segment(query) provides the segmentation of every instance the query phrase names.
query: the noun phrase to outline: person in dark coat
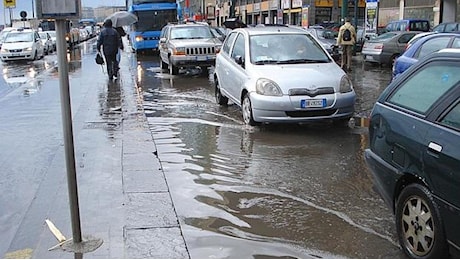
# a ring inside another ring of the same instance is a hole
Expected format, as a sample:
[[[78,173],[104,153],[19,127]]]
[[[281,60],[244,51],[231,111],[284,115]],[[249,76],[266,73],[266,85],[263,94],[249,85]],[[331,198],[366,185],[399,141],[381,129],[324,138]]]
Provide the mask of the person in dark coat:
[[[123,46],[121,38],[119,34],[112,26],[112,21],[109,19],[104,22],[104,28],[100,33],[97,42],[97,49],[100,53],[102,47],[103,52],[106,62],[108,75],[110,80],[118,78],[119,65],[116,58],[119,49],[123,50]]]

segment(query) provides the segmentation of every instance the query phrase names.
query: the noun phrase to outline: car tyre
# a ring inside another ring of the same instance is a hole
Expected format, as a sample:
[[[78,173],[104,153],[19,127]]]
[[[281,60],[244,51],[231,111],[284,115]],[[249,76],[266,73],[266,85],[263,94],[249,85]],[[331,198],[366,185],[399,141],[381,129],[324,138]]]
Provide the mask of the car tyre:
[[[435,201],[430,191],[426,187],[419,184],[411,184],[402,191],[397,201],[395,217],[396,217],[396,226],[399,242],[405,254],[412,258],[446,258],[448,255],[448,249],[441,218],[438,206]]]
[[[222,106],[226,106],[228,103],[228,98],[222,95],[218,82],[219,81],[216,81],[215,86],[215,95],[216,101],[218,104]]]
[[[209,76],[209,74],[208,67],[206,66],[202,66],[200,67],[201,73],[201,75],[204,76]]]
[[[179,71],[179,68],[173,65],[171,59],[169,62],[169,71],[171,75],[177,75]]]
[[[350,118],[343,118],[339,119],[333,120],[333,124],[335,127],[346,128],[344,127],[349,127]]]
[[[253,117],[251,99],[250,101],[249,93],[246,93],[243,99],[242,106],[242,110],[243,120],[246,125],[250,125],[253,126],[257,125]]]

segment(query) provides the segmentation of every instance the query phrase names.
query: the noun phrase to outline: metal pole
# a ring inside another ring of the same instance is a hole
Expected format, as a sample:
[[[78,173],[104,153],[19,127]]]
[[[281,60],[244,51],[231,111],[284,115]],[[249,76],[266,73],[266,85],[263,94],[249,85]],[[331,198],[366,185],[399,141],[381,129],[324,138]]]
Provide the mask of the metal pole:
[[[354,0],[354,25],[357,30],[358,24],[358,0]]]
[[[65,38],[66,27],[65,26],[65,19],[57,19],[56,22],[58,67],[61,98],[61,108],[64,137],[65,154],[67,173],[67,178],[69,199],[71,215],[73,238],[73,243],[81,243],[82,241],[78,197],[77,180],[75,164],[74,145],[73,141],[72,118],[69,88],[68,66],[66,54],[67,50]]]
[[[342,0],[341,17],[342,15],[341,19],[343,23],[345,18],[346,17],[348,16],[348,0]]]
[[[30,0],[32,1],[32,18],[35,18],[35,13],[34,0]]]
[[[10,26],[11,28],[13,25],[13,24],[12,21],[13,23],[12,18],[12,8],[9,8],[9,12]]]

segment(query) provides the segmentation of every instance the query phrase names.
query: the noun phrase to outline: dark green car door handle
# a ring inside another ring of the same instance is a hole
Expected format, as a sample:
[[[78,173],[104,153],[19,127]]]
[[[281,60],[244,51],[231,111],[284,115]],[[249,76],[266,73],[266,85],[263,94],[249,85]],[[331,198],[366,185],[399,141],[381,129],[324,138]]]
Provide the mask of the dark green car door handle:
[[[442,146],[436,143],[432,142],[430,142],[428,146],[429,150],[434,151],[432,152],[440,153],[442,150]]]

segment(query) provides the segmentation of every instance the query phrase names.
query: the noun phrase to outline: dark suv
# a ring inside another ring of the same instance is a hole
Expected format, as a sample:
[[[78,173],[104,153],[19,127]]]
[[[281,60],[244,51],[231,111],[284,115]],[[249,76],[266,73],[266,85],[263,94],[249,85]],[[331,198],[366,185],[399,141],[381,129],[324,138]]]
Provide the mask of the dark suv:
[[[215,65],[215,61],[216,55],[220,50],[222,43],[212,32],[210,27],[205,23],[191,22],[193,23],[177,24],[169,24],[164,27],[161,32],[160,37],[159,51],[162,69],[169,69],[170,74],[174,75],[178,73],[180,67],[201,67],[203,73],[207,73],[209,67]]]
[[[402,249],[411,258],[445,258],[449,254],[460,257],[460,125],[460,49],[444,49],[423,58],[394,80],[384,91],[378,99],[371,113],[369,129],[369,149],[365,149],[365,159],[373,175],[375,187],[394,212],[398,238]]]

